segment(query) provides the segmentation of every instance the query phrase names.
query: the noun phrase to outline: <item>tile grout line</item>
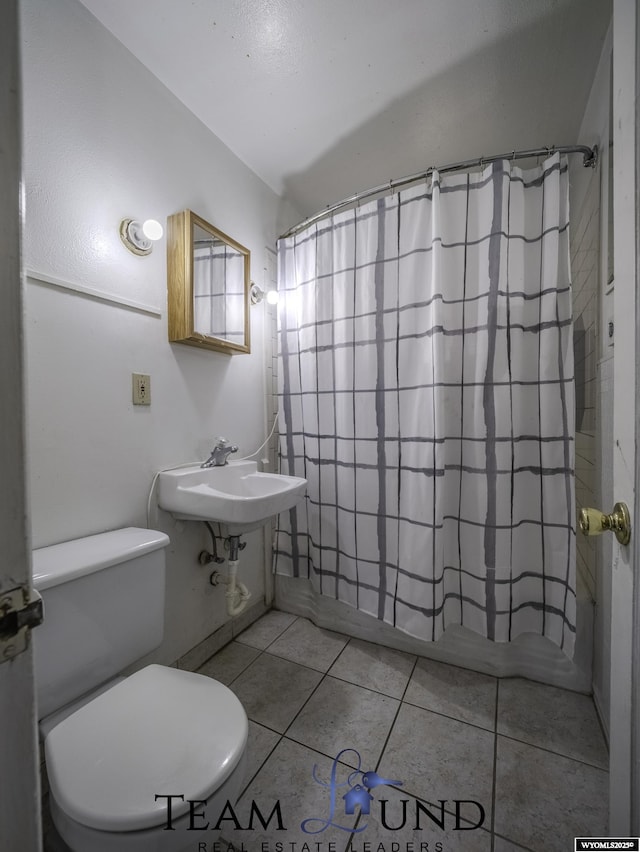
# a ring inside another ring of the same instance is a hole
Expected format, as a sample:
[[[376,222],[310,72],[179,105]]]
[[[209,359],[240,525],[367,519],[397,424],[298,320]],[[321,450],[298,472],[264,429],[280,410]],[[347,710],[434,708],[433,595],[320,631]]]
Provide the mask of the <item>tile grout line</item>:
[[[398,716],[404,703],[404,699],[417,666],[418,660],[419,658],[416,656],[410,673],[401,696],[399,700],[397,709],[393,719],[376,763],[375,770],[377,772],[383,757],[393,730],[397,721]]]
[[[305,668],[318,672],[319,670],[301,663],[289,659],[273,653],[270,653],[268,649],[284,635],[296,622],[301,617],[295,616],[294,620],[288,625],[264,647],[262,648],[252,645],[248,643],[239,641],[239,637],[243,634],[239,633],[238,638],[234,637],[226,647],[235,642],[258,652],[257,656],[246,665],[230,683],[234,683],[240,675],[246,671],[246,669],[259,659],[259,657],[266,653],[271,657],[285,660],[302,666]],[[250,625],[249,629],[254,625]]]
[[[295,620],[289,625],[263,649],[256,649],[255,646],[248,646],[260,651],[262,653],[267,653],[272,657],[286,661],[323,675],[327,674],[329,670],[335,663],[348,645],[353,637],[348,636],[345,634],[338,634],[346,639],[344,646],[330,663],[326,670],[316,668],[312,666],[294,659],[269,651],[273,644],[283,637],[286,632],[302,617],[296,616]],[[320,630],[326,629],[324,628],[317,628]],[[306,618],[312,624],[314,623]]]
[[[266,649],[257,647],[248,643],[239,641],[239,637],[265,617],[271,610],[267,610],[263,615],[242,631],[236,636],[232,635],[230,639],[226,644],[219,648],[198,666],[194,671],[198,673],[219,654],[231,646],[236,643],[244,647],[258,652],[257,656],[252,660],[226,685],[228,686],[236,680]],[[289,624],[265,647],[269,647],[292,625]],[[293,624],[298,617],[296,615]]]
[[[490,835],[490,850],[494,852],[497,838],[519,845],[518,841],[512,840],[502,834],[496,834],[496,815],[498,755],[499,739],[501,737],[534,749],[561,757],[581,765],[607,773],[607,769],[583,759],[564,754],[552,748],[541,746],[499,731],[500,679],[495,677],[496,687],[493,731],[476,724],[418,705],[406,700],[408,690],[421,658],[416,655],[400,698],[383,692],[372,686],[364,686],[337,674],[330,674],[331,670],[345,652],[353,637],[345,636],[345,643],[336,656],[323,671],[268,651],[296,622],[297,618],[262,649],[252,648],[258,652],[256,656],[230,683],[233,683],[255,662],[266,652],[270,658],[281,659],[317,673],[321,677],[283,732],[277,731],[260,722],[255,723],[275,733],[278,739],[243,789],[242,795],[245,795],[250,785],[284,739],[324,756],[330,760],[332,756],[293,737],[286,735],[328,677],[398,702],[397,707],[380,752],[376,767],[376,771],[380,766],[401,710],[404,705],[435,714],[490,733],[494,735],[492,786],[491,801],[492,811],[490,829],[482,829]],[[436,806],[428,800],[407,790],[407,794],[418,800]],[[350,832],[344,852],[348,852],[353,841],[354,831]],[[353,827],[357,828],[361,817],[360,813]],[[529,847],[521,846],[524,851]]]
[[[247,643],[240,642],[240,644],[245,644],[249,647],[253,647],[257,650],[264,652],[283,636],[296,622],[299,618],[299,616],[295,616],[292,622],[285,627],[263,648],[258,648]],[[264,618],[267,613],[239,634],[238,637],[233,637],[232,641],[239,641],[239,637],[241,636],[257,623]],[[267,612],[275,611],[273,610],[268,610]]]
[[[274,732],[279,734],[279,738],[265,759],[261,762],[259,767],[242,791],[241,795],[244,795],[257,775],[262,769],[277,747],[284,739],[294,742],[303,747],[311,750],[330,759],[334,758],[328,755],[316,748],[311,748],[308,744],[300,742],[293,737],[287,735],[287,733],[293,725],[306,706],[329,675],[330,670],[345,650],[350,643],[353,637],[347,637],[347,640],[341,650],[331,662],[326,671],[321,672],[322,676],[318,683],[305,701],[301,706],[283,733],[276,731]],[[381,758],[398,715],[400,709],[402,705],[402,699],[398,700],[398,707],[381,751],[380,756],[376,764],[376,770]],[[289,629],[290,625],[280,635],[254,658],[249,665],[251,665],[258,660],[263,653],[268,653],[268,648]],[[417,664],[418,658],[416,657],[404,688],[403,692],[403,696],[405,695]],[[344,852],[348,852],[355,832],[351,832],[346,842]],[[367,689],[366,687],[338,678],[334,678],[358,687]],[[387,696],[375,690],[370,689],[369,691],[382,695],[393,700],[394,696]],[[361,817],[360,812],[354,825],[354,829],[357,827]],[[270,653],[269,656],[281,659],[287,659]],[[294,662],[307,668],[312,668],[298,663],[295,661],[286,660],[289,662]],[[263,727],[273,730],[264,725]],[[312,670],[318,672],[317,668]],[[246,671],[247,666],[242,672]]]
[[[492,835],[492,839],[495,836],[502,840],[504,840],[514,847],[520,852],[521,849],[524,852],[536,852],[536,850],[531,848],[532,847],[522,845],[519,841],[515,841],[511,839],[503,834],[495,834],[497,835]]]
[[[335,756],[328,754],[316,747],[313,747],[290,736],[273,731],[279,735],[279,739],[260,766],[242,792],[241,795],[245,795],[250,785],[272,755],[276,748],[284,739],[329,760],[333,760]],[[407,789],[403,790],[410,798],[437,809],[440,802],[432,801],[420,794]],[[450,816],[456,815],[456,811],[445,807],[443,812]],[[480,830],[491,837],[493,832],[488,828],[480,827]],[[354,831],[352,831],[344,851],[349,852],[349,844],[353,837]],[[356,829],[362,816],[360,812],[353,828]],[[356,768],[344,762],[343,766],[352,769]]]
[[[351,637],[347,637],[347,641],[342,649],[331,662],[326,671],[322,672],[316,669],[310,669],[323,675],[297,712],[285,730],[282,736],[285,736],[300,714],[320,687],[321,685],[327,677],[330,669],[333,665],[344,649],[349,643],[351,641]],[[283,660],[287,658],[279,658]],[[295,662],[289,660],[287,662]],[[294,663],[300,665],[304,664]],[[272,654],[271,656],[277,656]]]
[[[287,732],[295,722],[298,717],[308,703],[324,681],[327,676],[328,671],[340,655],[344,649],[349,644],[351,637],[348,637],[347,641],[343,648],[329,666],[326,672],[321,673],[322,676],[314,688],[311,692],[308,697],[301,706],[283,733],[281,733],[278,742],[274,746],[267,757],[261,763],[258,769],[250,781],[243,790],[242,795],[246,792],[249,786],[253,781],[257,775],[262,769],[267,761],[271,756],[277,747],[282,741],[284,739],[297,743],[308,749],[311,748],[307,745],[300,743],[291,737],[287,737],[286,734]],[[352,835],[351,833],[348,838],[346,843],[344,852],[347,852]],[[324,753],[314,749],[310,749],[322,755]],[[270,654],[271,657],[276,657],[276,655]],[[318,672],[317,668],[311,670]],[[266,649],[262,652],[266,654]],[[279,659],[287,659],[285,658],[279,657]],[[355,827],[357,826],[357,820]],[[288,662],[293,662],[292,660]],[[305,668],[310,668],[309,666]],[[259,722],[255,724],[260,724]],[[258,659],[259,657],[254,658]],[[285,630],[283,633],[287,631]]]
[[[232,638],[226,647],[234,642],[238,642],[238,644],[258,652],[257,654],[227,685],[230,689],[232,684],[252,666],[266,652],[266,648],[270,647],[284,633],[292,626],[290,624],[280,633],[264,648],[256,648],[255,646],[240,642],[236,638]],[[278,735],[278,739],[266,756],[260,763],[258,767],[251,777],[243,787],[238,796],[238,801],[242,798],[249,788],[262,768],[282,741],[284,734],[266,725],[261,726]],[[255,719],[250,719],[247,714],[247,720],[252,722],[256,725],[260,725],[262,722],[256,722]],[[242,636],[242,632],[237,635]],[[211,658],[215,657],[215,653]]]
[[[486,733],[495,733],[494,729],[477,724],[446,713],[419,705],[409,701],[403,700],[402,703],[414,708],[451,720],[469,726]]]
[[[414,662],[401,696],[391,694],[380,690],[372,686],[366,686],[348,678],[337,674],[332,674],[331,670],[354,638],[342,633],[348,640],[337,656],[331,663],[328,669],[325,671],[269,651],[269,649],[276,640],[274,639],[270,645],[261,650],[273,657],[279,658],[303,667],[349,684],[375,693],[384,697],[400,701],[411,706],[461,723],[466,724],[483,731],[493,732],[492,728],[483,727],[482,725],[430,708],[417,704],[405,699],[405,696],[418,663],[423,659],[431,659],[429,658],[423,658],[418,655],[405,651],[399,651],[397,652],[415,658]],[[442,663],[444,665],[492,678],[498,680],[495,676],[479,672],[459,666],[455,666],[447,663]],[[381,648],[386,648],[387,646],[380,645]],[[287,627],[284,632],[290,628]]]
[[[334,756],[330,755],[316,747],[313,747],[290,736],[282,735],[282,739],[285,739],[308,750],[316,753],[328,760],[333,760]],[[423,803],[431,807],[436,808],[442,803],[439,801],[433,801],[427,798],[422,794],[414,792],[412,790],[403,788],[403,792],[410,798]],[[444,813],[451,816],[455,815],[456,811],[451,808],[444,807]],[[491,835],[491,829],[481,826],[480,829],[487,835]],[[356,768],[344,762],[342,765],[351,769]],[[470,821],[463,818],[466,823]],[[353,827],[357,827],[358,821]]]
[[[583,759],[577,758],[555,750],[551,748],[539,745],[519,738],[511,735],[496,731],[496,736],[533,748],[546,753],[554,755],[573,762],[608,774],[609,770]]]
[[[244,786],[239,795],[238,800],[245,794],[257,776],[276,749],[284,737],[284,733],[278,731],[252,719],[252,722],[272,731],[278,735],[278,739],[259,764],[256,770]],[[259,651],[256,657],[230,682],[229,686],[255,662],[266,652],[268,648],[282,636],[298,619],[297,615],[292,622],[286,627],[263,649],[258,649],[245,643],[245,647],[251,647]],[[235,638],[231,641],[237,641]]]
[[[330,674],[330,670],[342,654],[350,642],[353,637],[349,637],[347,642],[336,658],[332,662],[329,668],[325,672],[294,660],[269,652],[268,648],[276,639],[266,648],[261,650],[258,656],[253,659],[236,677],[232,683],[251,665],[256,661],[262,653],[268,653],[270,657],[274,657],[278,659],[282,659],[323,675],[323,679],[328,676],[357,687],[370,691],[387,698],[398,700],[402,703],[426,712],[435,714],[441,717],[467,725],[482,731],[493,733],[497,736],[501,736],[505,738],[540,750],[578,763],[608,773],[608,769],[587,760],[566,754],[549,747],[542,746],[520,738],[516,736],[498,731],[497,726],[497,702],[495,714],[494,729],[488,728],[473,722],[435,710],[404,699],[411,679],[412,678],[418,663],[421,657],[417,657],[406,685],[403,692],[403,697],[399,699],[395,695],[390,695],[372,687],[363,685],[339,676]],[[496,681],[499,686],[500,678],[496,677]],[[394,725],[397,717],[397,712],[393,722]],[[287,627],[284,632],[290,628]],[[245,646],[249,648],[254,646]]]
[[[243,787],[237,798],[238,802],[245,794],[266,763],[270,758],[284,737],[284,735],[278,733],[279,738],[261,762],[256,770],[247,782]]]
[[[288,736],[288,732],[308,703],[322,684],[326,678],[330,677],[353,686],[366,690],[390,699],[398,701],[398,706],[381,750],[380,755],[376,764],[376,772],[378,768],[403,704],[417,708],[426,712],[432,712],[438,715],[470,726],[487,732],[487,729],[442,713],[424,708],[404,700],[415,671],[421,658],[416,655],[410,655],[414,657],[414,661],[403,690],[401,697],[391,696],[374,689],[331,675],[330,670],[345,650],[350,643],[353,637],[348,637],[347,641],[341,650],[324,673],[303,664],[288,659],[269,652],[268,648],[293,625],[289,625],[284,631],[265,648],[261,650],[257,656],[237,675],[231,683],[232,683],[265,653],[274,658],[283,659],[308,669],[322,674],[321,679],[305,701],[301,706],[283,733],[271,728],[267,725],[262,725],[280,735],[279,743],[283,737],[306,748],[311,748],[329,759],[333,757],[329,755],[317,748],[313,748],[292,736]],[[435,804],[424,798],[424,801],[435,806]],[[415,794],[409,793],[415,798],[421,798]],[[265,760],[261,763],[260,768],[264,765]],[[251,780],[255,779],[256,772]],[[258,724],[262,723],[251,720]]]

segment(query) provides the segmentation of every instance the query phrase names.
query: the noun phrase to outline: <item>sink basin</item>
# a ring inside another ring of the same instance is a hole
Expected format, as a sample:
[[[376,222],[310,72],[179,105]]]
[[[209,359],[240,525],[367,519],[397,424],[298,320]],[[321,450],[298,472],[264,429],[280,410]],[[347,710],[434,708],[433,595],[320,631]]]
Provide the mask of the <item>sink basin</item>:
[[[305,495],[307,483],[305,478],[269,473],[262,473],[257,470],[257,461],[231,461],[223,466],[202,469],[199,465],[158,473],[158,505],[178,519],[220,522],[225,525],[227,535],[239,535],[257,529],[274,516],[293,507]]]

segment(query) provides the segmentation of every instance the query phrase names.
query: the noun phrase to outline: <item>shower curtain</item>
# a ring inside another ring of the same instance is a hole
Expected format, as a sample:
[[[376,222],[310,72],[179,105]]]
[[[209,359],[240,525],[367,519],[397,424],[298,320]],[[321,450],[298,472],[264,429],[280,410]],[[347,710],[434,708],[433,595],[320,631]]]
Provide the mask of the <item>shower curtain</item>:
[[[459,624],[500,643],[527,632],[545,635],[572,657],[575,634],[574,405],[567,163],[556,154],[534,170],[521,170],[508,161],[497,161],[480,173],[442,176],[434,172],[430,181],[340,214],[279,241],[279,390],[281,471],[308,479],[307,501],[278,519],[276,571],[311,580],[318,593],[340,600],[423,640],[437,640],[449,625]]]

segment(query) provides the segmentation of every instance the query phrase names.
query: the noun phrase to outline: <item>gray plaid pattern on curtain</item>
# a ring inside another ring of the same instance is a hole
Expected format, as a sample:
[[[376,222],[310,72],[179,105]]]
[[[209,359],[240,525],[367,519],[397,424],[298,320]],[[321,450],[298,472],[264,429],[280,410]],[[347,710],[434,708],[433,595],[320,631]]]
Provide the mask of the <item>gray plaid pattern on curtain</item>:
[[[545,635],[572,656],[575,634],[574,401],[567,164],[557,153],[537,168],[526,171],[500,160],[479,173],[441,177],[337,215],[279,242],[280,444],[282,471],[308,478],[307,502],[279,518],[275,569],[280,573],[311,579],[318,592],[349,604],[423,640],[437,640],[449,624],[459,624],[495,641],[509,641],[525,631]]]

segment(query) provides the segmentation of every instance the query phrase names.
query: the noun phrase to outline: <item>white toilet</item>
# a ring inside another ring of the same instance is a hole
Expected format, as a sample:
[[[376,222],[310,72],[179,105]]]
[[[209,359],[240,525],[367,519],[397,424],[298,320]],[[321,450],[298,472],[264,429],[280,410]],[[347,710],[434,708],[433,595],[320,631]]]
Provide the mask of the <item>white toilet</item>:
[[[198,848],[197,841],[217,839],[211,828],[227,802],[235,803],[243,782],[248,725],[245,710],[230,689],[209,677],[152,664],[126,678],[112,678],[161,643],[164,620],[164,550],[170,540],[164,533],[143,529],[125,528],[33,551],[34,586],[43,597],[45,621],[34,633],[40,728],[44,737],[51,815],[62,840],[76,852],[169,852]],[[210,817],[210,826],[201,818],[190,823],[199,830],[189,830],[189,800],[208,800],[196,809]],[[167,830],[167,795],[185,797],[171,799],[171,830]]]

